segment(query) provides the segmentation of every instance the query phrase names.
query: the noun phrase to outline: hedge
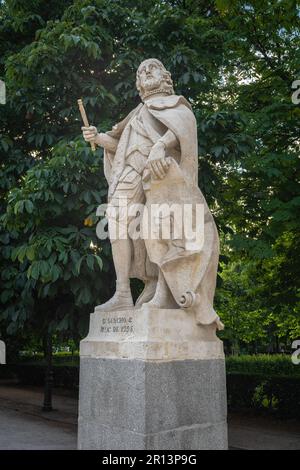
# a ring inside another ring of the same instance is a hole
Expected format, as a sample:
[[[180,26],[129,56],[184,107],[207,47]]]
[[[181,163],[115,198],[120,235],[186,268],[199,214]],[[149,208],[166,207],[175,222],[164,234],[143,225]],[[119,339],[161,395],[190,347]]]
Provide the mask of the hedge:
[[[227,373],[227,392],[228,406],[231,411],[238,410],[236,411],[254,410],[287,418],[300,418],[300,377],[272,376],[232,373]]]
[[[0,379],[16,379],[23,385],[43,386],[45,377],[45,365],[41,364],[12,364],[8,365],[0,366]],[[78,390],[79,386],[79,369],[78,365],[53,365],[53,385],[56,387],[60,387],[72,390]]]
[[[61,352],[63,353],[57,353],[53,354],[53,364],[56,365],[56,364],[61,365],[78,365],[79,363],[79,353],[76,353],[73,355],[70,353]],[[37,363],[43,365],[45,364],[44,357],[43,353],[38,353],[34,355],[23,355],[18,359],[18,363],[32,364],[36,364]]]
[[[230,410],[252,410],[275,414],[277,416],[290,418],[291,417],[300,418],[300,367],[293,364],[289,355],[273,355],[262,354],[254,355],[230,356],[226,358],[227,384],[227,389],[228,405]]]
[[[262,354],[252,355],[230,356],[226,357],[226,367],[227,373],[256,374],[288,376],[300,376],[300,364],[298,367],[293,364],[289,355],[278,354],[274,355]],[[71,366],[79,364],[79,355],[77,351],[73,356],[68,352],[53,353],[53,364],[58,365]],[[20,357],[17,363],[28,364],[33,364],[44,365],[43,354],[39,353],[33,356],[25,355]]]
[[[300,365],[297,366],[292,363],[290,355],[278,355],[259,354],[257,355],[252,355],[230,356],[226,357],[226,367],[227,373],[254,374],[272,375],[293,377],[300,376]]]

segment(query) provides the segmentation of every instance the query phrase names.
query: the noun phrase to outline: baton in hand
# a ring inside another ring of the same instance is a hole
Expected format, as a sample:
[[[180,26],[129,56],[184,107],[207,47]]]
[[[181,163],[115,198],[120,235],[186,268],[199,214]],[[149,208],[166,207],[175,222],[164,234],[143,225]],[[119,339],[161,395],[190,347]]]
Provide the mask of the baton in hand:
[[[89,124],[85,110],[82,100],[83,99],[78,99],[78,104],[82,119],[85,127],[89,127]],[[96,146],[94,142],[90,142],[91,148],[93,152],[96,150]]]

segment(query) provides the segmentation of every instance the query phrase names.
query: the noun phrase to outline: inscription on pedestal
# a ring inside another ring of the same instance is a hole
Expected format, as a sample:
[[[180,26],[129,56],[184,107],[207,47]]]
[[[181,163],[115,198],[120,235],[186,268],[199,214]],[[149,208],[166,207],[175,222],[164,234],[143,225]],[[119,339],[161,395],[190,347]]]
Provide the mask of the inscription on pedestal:
[[[133,317],[115,316],[111,317],[102,318],[101,323],[101,327],[100,329],[101,333],[132,333],[134,332],[133,323]]]
[[[224,359],[223,345],[216,335],[215,326],[195,326],[195,316],[183,309],[158,309],[144,306],[140,309],[135,309],[106,312],[94,312],[90,318],[90,327],[88,336],[82,341],[80,346],[81,356],[98,357],[147,359],[151,360],[204,359]]]

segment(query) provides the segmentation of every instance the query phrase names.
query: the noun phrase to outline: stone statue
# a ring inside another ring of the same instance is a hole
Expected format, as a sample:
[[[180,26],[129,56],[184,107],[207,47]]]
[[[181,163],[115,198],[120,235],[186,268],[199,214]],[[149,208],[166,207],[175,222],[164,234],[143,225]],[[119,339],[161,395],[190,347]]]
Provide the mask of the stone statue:
[[[135,277],[143,280],[145,287],[134,307],[139,308],[145,305],[161,309],[172,308],[190,309],[194,311],[197,323],[203,325],[214,325],[220,330],[223,326],[213,307],[219,252],[219,239],[215,223],[203,195],[198,187],[198,175],[197,132],[196,122],[190,103],[182,96],[177,96],[174,92],[171,76],[160,61],[156,59],[149,59],[141,62],[136,75],[136,85],[142,101],[124,120],[114,126],[112,130],[106,133],[98,133],[95,126],[81,127],[85,141],[104,147],[104,171],[109,187],[108,200],[109,206],[115,208],[112,215],[107,211],[109,233],[114,222],[128,233],[128,237],[111,240],[113,257],[117,277],[115,295],[107,302],[95,308],[96,312],[128,310],[134,308],[129,279]],[[158,237],[154,239],[150,237],[134,239],[130,236],[130,217],[124,219],[119,201],[126,196],[129,205],[142,204],[149,208],[156,204],[192,204],[191,218],[195,216],[195,208],[197,204],[204,208],[203,229],[203,242],[201,247],[187,239],[185,235],[175,236],[172,214],[168,214],[168,221],[173,229],[169,238]]]

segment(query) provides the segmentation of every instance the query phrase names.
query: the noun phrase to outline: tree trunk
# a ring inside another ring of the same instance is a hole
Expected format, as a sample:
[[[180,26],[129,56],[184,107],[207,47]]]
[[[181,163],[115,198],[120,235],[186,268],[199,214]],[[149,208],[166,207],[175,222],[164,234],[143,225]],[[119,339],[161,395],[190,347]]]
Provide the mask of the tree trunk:
[[[53,379],[52,356],[52,335],[49,333],[47,333],[44,338],[44,355],[46,362],[45,381],[44,392],[44,396],[43,411],[53,411],[52,404],[52,393]]]
[[[276,352],[277,354],[281,352],[280,351],[279,339],[277,335],[275,336],[276,344]]]

